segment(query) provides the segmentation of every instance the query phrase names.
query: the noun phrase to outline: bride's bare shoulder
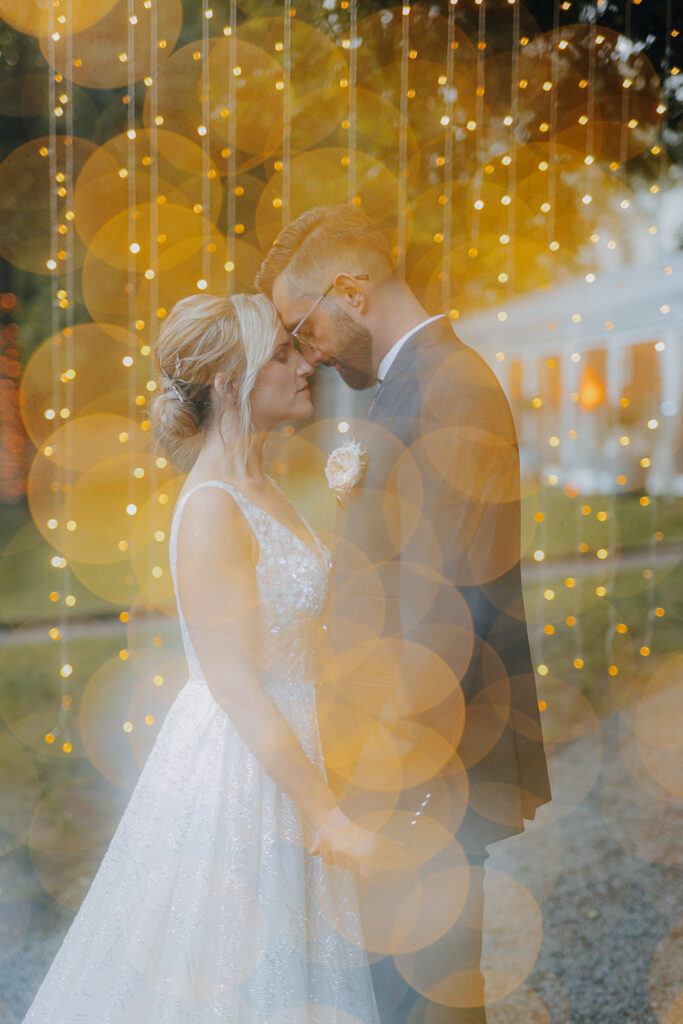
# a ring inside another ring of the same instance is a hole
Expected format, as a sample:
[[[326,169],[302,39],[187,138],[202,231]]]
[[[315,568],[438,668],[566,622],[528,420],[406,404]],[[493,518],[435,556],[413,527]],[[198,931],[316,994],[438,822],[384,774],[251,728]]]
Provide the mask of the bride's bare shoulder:
[[[204,480],[185,485],[179,499],[183,504],[178,530],[178,556],[202,557],[221,562],[227,560],[233,564],[244,561],[253,562],[256,554],[256,540],[232,488],[224,482],[215,480]]]

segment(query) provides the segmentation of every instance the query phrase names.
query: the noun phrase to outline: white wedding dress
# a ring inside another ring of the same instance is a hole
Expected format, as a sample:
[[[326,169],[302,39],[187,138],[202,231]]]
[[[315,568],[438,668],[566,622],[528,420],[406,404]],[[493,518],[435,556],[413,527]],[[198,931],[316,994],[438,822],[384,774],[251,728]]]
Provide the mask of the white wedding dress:
[[[265,773],[207,687],[179,607],[179,617],[190,677],[171,707],[95,879],[25,1019],[24,1024],[375,1024],[379,1021],[361,930],[353,875],[308,854],[314,830],[289,797]],[[329,553],[316,537],[317,553],[278,521],[227,484],[212,480],[197,487],[220,486],[234,497],[255,534],[260,549],[256,570],[266,671],[263,683],[298,737],[310,761],[324,774],[315,703],[316,669],[315,634],[327,594]],[[171,566],[175,583],[178,527],[185,503],[195,488],[182,495],[175,512],[170,541]]]

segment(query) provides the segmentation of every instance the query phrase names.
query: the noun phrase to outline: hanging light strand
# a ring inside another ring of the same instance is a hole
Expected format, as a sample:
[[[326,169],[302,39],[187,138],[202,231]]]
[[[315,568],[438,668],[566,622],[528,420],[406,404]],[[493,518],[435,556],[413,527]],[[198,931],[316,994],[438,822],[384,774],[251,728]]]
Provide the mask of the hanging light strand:
[[[606,568],[612,563],[616,572],[617,546],[616,522],[617,518],[616,496],[613,485],[606,496],[608,521],[607,540],[608,561]],[[628,145],[628,126],[630,102],[630,89],[622,88],[621,118],[619,152],[619,166],[623,167],[627,159]],[[608,608],[605,648],[608,671],[613,666],[618,669],[613,651],[619,617],[614,602],[610,601]],[[626,0],[625,15],[625,36],[630,39],[632,9],[631,0]],[[608,410],[610,431],[617,431],[619,424],[618,413],[610,402]],[[593,93],[594,60],[593,56],[593,65],[589,65],[589,90]],[[591,48],[592,57],[598,45],[597,36]],[[621,221],[618,231],[621,239],[623,233]],[[592,148],[587,151],[587,156],[593,157]],[[589,132],[592,120],[589,114]]]
[[[64,100],[57,105],[56,85],[64,79],[56,71],[55,38],[54,8],[51,4],[48,11],[48,55],[50,70],[48,81],[49,121],[48,163],[50,207],[50,257],[48,268],[54,272],[50,308],[52,347],[52,414],[54,423],[62,408],[63,389],[59,386],[64,377],[64,356],[65,334],[61,329],[63,303],[65,298],[63,261],[68,260],[68,249],[62,250],[59,241],[59,205],[60,193],[70,203],[66,174],[59,169],[58,139],[63,138],[65,152],[68,148],[65,138],[57,133],[58,108],[63,113]],[[59,588],[50,593],[50,601],[60,603],[57,624],[50,629],[50,635],[59,641],[60,685],[60,701],[54,725],[45,735],[45,743],[50,744],[60,737],[63,753],[69,753],[72,747],[67,730],[67,694],[65,688],[65,674],[69,669],[66,591],[69,583],[68,562],[60,553],[51,558],[51,566],[59,575]],[[65,489],[68,482],[68,468],[60,458],[59,468],[55,467],[56,503],[53,516],[56,530],[63,531],[66,519]],[[61,550],[61,544],[54,544],[57,550]],[[70,98],[67,94],[66,107]]]
[[[237,40],[236,36],[237,20],[237,7],[236,0],[230,0],[228,33],[229,43],[228,109],[227,183],[226,188],[226,255],[225,268],[227,276],[227,292],[230,296],[234,290],[236,203],[236,152],[237,128],[236,77],[233,72],[237,59]]]
[[[282,222],[283,226],[289,222],[290,218],[291,186],[291,133],[292,101],[291,90],[292,64],[291,41],[292,20],[296,11],[287,4],[284,13],[283,48],[284,63],[283,84],[283,122],[282,155]]]
[[[137,200],[136,177],[135,64],[135,15],[134,0],[127,0],[128,23],[127,28],[127,59],[126,63],[127,73],[127,173],[128,223],[128,315],[129,331],[136,333],[136,307],[137,263],[136,254],[138,250],[136,211]],[[134,404],[133,388],[130,388],[130,399]],[[129,409],[134,416],[135,409],[133,404]]]
[[[558,114],[558,94],[559,72],[558,42],[560,21],[560,0],[554,0],[552,44],[550,59],[550,79],[551,83],[550,98],[550,122],[548,152],[548,168],[546,172],[548,176],[547,201],[548,209],[546,220],[546,243],[548,247],[554,242],[555,230],[555,212],[558,170],[557,165],[557,145],[556,141]]]
[[[594,147],[595,97],[594,88],[597,41],[597,8],[594,19],[590,22],[589,37],[589,56],[588,67],[586,115],[587,119],[586,132],[586,144],[585,157],[593,156]]]
[[[622,88],[622,98],[619,159],[620,166],[623,168],[628,158],[628,141],[630,101],[631,92],[631,88]],[[631,40],[632,4],[632,0],[626,0],[624,19],[624,33],[627,39]]]
[[[486,21],[486,0],[476,0],[479,8],[478,17],[477,80],[475,111],[475,122],[476,158],[479,166],[483,161],[485,155],[484,142],[484,112],[485,80]]]
[[[641,652],[652,650],[655,618],[664,614],[663,608],[657,607],[656,550],[657,545],[664,535],[658,530],[660,500],[657,493],[643,495],[640,502],[647,502],[649,513],[648,566],[643,573],[648,582],[646,622]],[[670,333],[666,336],[666,340],[655,348],[658,353],[659,385],[661,398],[677,405],[678,399],[673,382],[680,379],[680,344],[675,335]],[[671,63],[672,16],[672,7],[671,0],[667,0],[665,15],[665,43],[663,63],[664,77],[668,77]],[[652,467],[650,458],[646,480],[651,480],[653,473],[662,478],[657,465]],[[668,105],[663,112],[661,131],[665,134],[668,124]],[[656,421],[663,410],[663,404],[660,404],[653,417]],[[655,431],[652,430],[653,448]]]
[[[62,325],[62,366],[66,372],[59,378],[65,382],[63,390],[64,405],[60,412],[65,418],[64,433],[67,438],[63,455],[63,471],[65,479],[69,483],[72,470],[71,414],[73,413],[74,379],[67,371],[74,366],[74,231],[71,223],[64,218],[67,230],[63,247],[66,253],[64,282],[66,294],[60,299],[60,308],[64,310]],[[61,607],[60,650],[60,679],[61,683],[60,704],[60,725],[62,729],[62,751],[69,754],[72,750],[70,713],[72,704],[70,674],[68,615],[69,602],[74,601],[71,592],[72,575],[69,559],[65,557],[66,564],[62,570],[62,582],[66,595]],[[66,49],[67,76],[64,88],[66,115],[66,125],[63,205],[67,211],[73,209],[74,177],[74,136],[73,85],[70,74],[73,67],[73,0],[67,0],[66,9],[67,24]],[[72,487],[67,487],[64,494],[62,513],[62,536],[64,536],[64,525],[74,522],[72,515]]]
[[[453,192],[454,108],[453,95],[455,16],[454,6],[449,3],[448,16],[447,51],[446,55],[445,114],[447,121],[444,138],[444,160],[443,193],[445,197],[442,220],[443,250],[442,275],[442,310],[448,310],[451,303],[452,242]]]
[[[151,84],[148,76],[146,82],[149,98],[149,164],[149,259],[145,276],[148,280],[147,344],[141,349],[141,356],[145,357],[145,378],[151,378],[151,353],[159,331],[160,310],[159,273],[159,125],[157,64],[159,53],[158,5],[152,2],[149,16],[150,20],[149,47]],[[163,524],[161,506],[155,500],[152,504],[152,520],[149,532],[156,537]],[[150,487],[153,494],[159,489],[160,467],[158,458],[150,468]],[[148,576],[152,572],[154,557],[150,544],[146,552]]]
[[[202,0],[201,69],[201,101],[203,133],[201,137],[202,151],[202,176],[201,199],[202,233],[202,259],[201,263],[203,287],[210,290],[210,179],[209,175],[211,160],[210,154],[211,130],[209,36],[209,25],[213,12],[207,0]]]
[[[140,241],[138,237],[136,163],[137,142],[135,96],[135,28],[136,22],[134,0],[127,0],[128,25],[127,30],[127,149],[127,153],[128,245],[128,278],[127,282],[128,314],[128,328],[135,341],[135,352],[131,369],[131,379],[128,391],[128,417],[131,422],[138,420],[138,409],[135,383],[140,344],[137,338],[145,326],[145,321],[141,319],[142,309],[137,310],[137,254],[140,250]],[[134,482],[132,456],[129,456],[126,503],[128,507],[134,506]],[[128,551],[131,545],[132,531],[132,517],[127,535],[119,540],[119,548],[123,551]],[[144,224],[140,220],[140,231],[144,233]]]
[[[49,268],[56,272],[53,278],[58,288],[59,278],[58,192],[56,183],[58,171],[57,144],[56,85],[54,31],[54,9],[51,3],[48,8],[49,37],[48,42],[48,56],[50,67],[48,79],[49,127],[49,151],[48,155],[49,171],[50,251]],[[51,304],[51,332],[54,340],[59,330],[59,306],[53,293]],[[53,347],[53,378],[55,390],[58,377],[57,348]],[[57,390],[53,394],[53,408],[57,409],[59,398]]]
[[[159,158],[158,135],[158,90],[156,68],[159,50],[158,45],[158,13],[157,4],[152,5],[150,17],[150,68],[152,80],[149,90],[150,125],[149,134],[149,153],[150,159],[149,200],[150,236],[149,270],[153,275],[149,283],[148,340],[150,348],[154,343],[158,334],[159,308],[159,276],[158,272],[159,232]]]
[[[410,6],[402,7],[401,24],[400,94],[399,146],[398,165],[397,256],[397,261],[400,273],[405,275],[407,235],[407,204],[406,200],[407,180],[408,106],[410,30]]]
[[[511,158],[508,171],[508,186],[507,193],[509,197],[507,208],[507,232],[510,242],[507,247],[507,286],[511,294],[514,287],[516,211],[515,195],[516,191],[517,163],[516,127],[517,123],[519,84],[520,28],[520,4],[515,2],[513,10],[512,70],[511,83],[510,112],[512,120],[509,133],[511,140],[510,154]]]
[[[348,196],[349,202],[353,201],[356,195],[357,185],[357,165],[356,160],[357,138],[357,48],[358,44],[357,23],[357,0],[350,0],[349,11],[350,15],[349,34],[349,45],[348,116],[349,127],[348,132]]]
[[[484,61],[485,57],[486,13],[485,0],[476,0],[478,7],[478,36],[476,78],[475,117],[473,127],[468,123],[468,129],[474,130],[474,151],[477,168],[474,178],[474,192],[475,198],[473,204],[474,211],[471,216],[471,246],[470,253],[475,257],[478,252],[480,225],[480,211],[483,205],[482,196],[484,150],[482,139],[483,108],[485,89],[485,72]]]

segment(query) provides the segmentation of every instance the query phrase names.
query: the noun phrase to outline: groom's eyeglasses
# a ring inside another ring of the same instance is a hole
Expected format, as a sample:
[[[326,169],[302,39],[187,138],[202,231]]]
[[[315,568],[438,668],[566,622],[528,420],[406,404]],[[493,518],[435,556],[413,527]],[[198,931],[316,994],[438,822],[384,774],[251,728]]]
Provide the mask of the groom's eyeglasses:
[[[309,348],[315,347],[311,342],[300,336],[299,332],[301,328],[321,302],[328,296],[335,286],[334,281],[315,301],[311,307],[293,329],[288,333],[301,344]],[[357,280],[369,280],[369,275],[348,275]]]

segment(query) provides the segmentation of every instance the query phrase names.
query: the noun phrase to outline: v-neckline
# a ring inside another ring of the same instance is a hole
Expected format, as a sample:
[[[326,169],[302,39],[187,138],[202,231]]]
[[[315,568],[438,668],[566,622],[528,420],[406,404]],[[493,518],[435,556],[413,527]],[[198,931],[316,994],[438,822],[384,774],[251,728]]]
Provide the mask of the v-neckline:
[[[290,527],[272,513],[249,497],[239,488],[224,481],[220,481],[236,492],[254,508],[262,512],[297,540],[316,560],[325,574],[327,574],[328,565],[322,548],[322,544],[307,523],[284,493],[270,476],[266,476],[268,480],[290,505],[302,524],[312,543],[308,543]]]

